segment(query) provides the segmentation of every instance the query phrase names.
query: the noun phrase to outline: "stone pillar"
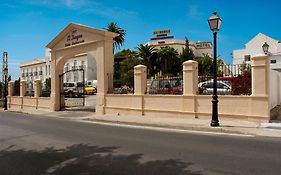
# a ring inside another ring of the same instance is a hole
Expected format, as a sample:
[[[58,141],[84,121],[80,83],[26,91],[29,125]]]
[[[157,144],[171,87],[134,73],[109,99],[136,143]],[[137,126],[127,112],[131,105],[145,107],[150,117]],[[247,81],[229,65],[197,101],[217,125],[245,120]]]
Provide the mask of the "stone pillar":
[[[138,65],[134,67],[134,94],[137,95],[141,95],[145,94],[147,85],[147,67],[143,65]]]
[[[198,91],[198,63],[196,61],[190,60],[189,61],[185,61],[183,64],[183,95],[196,95]]]
[[[14,82],[12,81],[11,80],[8,84],[8,96],[13,96],[14,94]]]
[[[263,56],[258,56],[252,57],[252,96],[268,96],[269,94],[269,59],[267,55],[261,55]]]
[[[51,103],[50,110],[53,111],[59,111],[61,106],[60,97],[60,88],[61,82],[59,75],[63,73],[63,70],[64,62],[59,61],[64,58],[62,57],[56,56],[57,54],[56,52],[52,52],[51,57]]]
[[[26,92],[26,88],[27,82],[26,80],[22,80],[20,83],[20,95],[21,97],[25,96]]]
[[[40,97],[42,92],[42,88],[41,81],[40,79],[36,80],[34,82],[34,97]]]
[[[105,114],[106,100],[106,94],[113,90],[113,70],[114,60],[113,47],[113,42],[114,42],[112,38],[108,39],[104,40],[106,41],[100,42],[99,41],[98,46],[94,57],[96,58],[97,70],[97,80],[98,88],[96,98],[96,114],[101,115]]]

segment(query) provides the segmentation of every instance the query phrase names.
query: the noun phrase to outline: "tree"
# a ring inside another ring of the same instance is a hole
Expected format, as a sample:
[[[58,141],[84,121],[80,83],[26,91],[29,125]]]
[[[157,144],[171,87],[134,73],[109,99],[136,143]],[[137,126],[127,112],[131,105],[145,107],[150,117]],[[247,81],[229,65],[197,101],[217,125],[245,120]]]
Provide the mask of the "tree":
[[[196,60],[198,63],[198,75],[201,76],[211,76],[213,73],[213,58],[212,58],[208,55],[203,55],[205,56],[196,58]]]
[[[196,60],[198,63],[198,75],[201,76],[211,76],[213,75],[214,65],[213,67],[214,61],[213,63],[213,58],[212,58],[207,54],[205,55],[202,56],[204,57],[197,57]],[[224,66],[224,61],[222,59],[218,59],[217,62],[217,72],[218,76],[222,76],[223,74],[223,70],[222,66]]]
[[[150,74],[151,76],[153,72],[154,73],[153,69],[155,65],[152,64],[156,61],[151,60],[155,54],[154,54],[157,50],[154,46],[146,44],[147,45],[140,44],[137,48],[137,50],[138,56],[142,58],[143,64],[147,66],[149,76]]]
[[[170,75],[169,74],[177,75],[177,74],[180,70],[180,59],[179,59],[177,50],[171,47],[167,46],[163,47],[162,47],[158,50],[157,55],[158,55],[157,62],[160,66],[160,67],[164,74]]]
[[[114,41],[113,48],[114,51],[114,48],[119,48],[120,50],[120,48],[123,44],[125,40],[125,38],[124,38],[126,34],[125,30],[121,28],[116,24],[118,23],[112,22],[108,24],[106,30],[112,32],[116,33],[119,35],[117,36],[114,38],[113,37]]]
[[[115,59],[119,58],[123,60],[121,61],[116,61],[114,64],[114,69],[115,67],[114,73],[114,77],[115,81],[121,81],[117,83],[120,85],[119,86],[123,85],[127,85],[131,87],[133,86],[134,78],[134,66],[141,64],[141,60],[140,60],[136,51],[133,51],[129,49],[125,49],[115,54]]]
[[[185,39],[185,46],[182,50],[182,54],[181,52],[180,57],[182,63],[189,60],[194,60],[195,57],[192,49],[189,48],[189,41],[186,37]]]

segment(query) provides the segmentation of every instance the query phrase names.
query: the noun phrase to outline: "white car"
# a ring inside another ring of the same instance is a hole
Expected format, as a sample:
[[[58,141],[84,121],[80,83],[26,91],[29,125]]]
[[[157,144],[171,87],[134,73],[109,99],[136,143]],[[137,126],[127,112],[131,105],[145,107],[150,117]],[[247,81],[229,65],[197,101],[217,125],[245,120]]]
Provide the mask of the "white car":
[[[231,83],[227,81],[223,81],[219,80],[217,82],[217,94],[220,95],[230,95],[232,91]],[[214,79],[210,80],[199,83],[198,87],[199,89],[199,94],[210,95],[214,94],[213,93],[213,80]]]

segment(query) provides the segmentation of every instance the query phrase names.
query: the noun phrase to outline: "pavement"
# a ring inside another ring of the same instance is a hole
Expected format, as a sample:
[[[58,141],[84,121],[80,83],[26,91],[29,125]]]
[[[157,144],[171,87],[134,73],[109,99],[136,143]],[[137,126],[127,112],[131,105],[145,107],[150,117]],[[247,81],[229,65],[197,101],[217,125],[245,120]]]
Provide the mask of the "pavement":
[[[112,124],[143,127],[164,128],[164,129],[196,131],[213,132],[232,134],[239,134],[256,136],[271,137],[281,137],[281,120],[274,121],[274,123],[260,123],[252,121],[248,121],[233,119],[220,119],[220,127],[210,127],[210,119],[191,118],[175,117],[171,116],[171,117],[144,116],[139,116],[103,115],[97,115],[91,110],[78,110],[73,109],[68,111],[61,111],[55,112],[35,110],[10,110],[13,112],[17,112],[43,116],[50,117],[55,117],[62,118],[84,122],[92,122],[104,124]]]

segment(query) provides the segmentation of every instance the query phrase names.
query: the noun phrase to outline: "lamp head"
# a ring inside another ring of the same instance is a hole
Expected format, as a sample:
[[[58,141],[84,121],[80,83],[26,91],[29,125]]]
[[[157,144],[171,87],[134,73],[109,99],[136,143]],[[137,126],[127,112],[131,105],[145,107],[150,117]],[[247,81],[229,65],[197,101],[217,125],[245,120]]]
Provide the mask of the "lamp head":
[[[216,32],[220,29],[222,21],[221,19],[217,14],[217,12],[214,12],[210,18],[209,17],[208,22],[210,29],[214,32]]]
[[[266,41],[262,46],[263,52],[267,55],[268,54],[269,46]]]

